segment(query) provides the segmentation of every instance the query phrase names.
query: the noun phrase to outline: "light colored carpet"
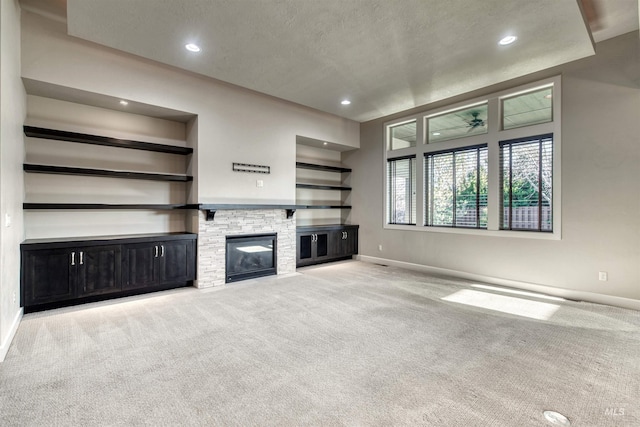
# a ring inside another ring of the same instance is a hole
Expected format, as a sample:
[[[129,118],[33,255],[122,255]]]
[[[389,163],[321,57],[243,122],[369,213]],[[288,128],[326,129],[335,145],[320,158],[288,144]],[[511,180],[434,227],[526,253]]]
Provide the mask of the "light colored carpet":
[[[240,426],[336,425],[495,426],[550,426],[541,413],[550,408],[567,416],[574,426],[640,426],[640,312],[592,304],[517,295],[473,286],[472,282],[435,277],[395,268],[352,261],[301,269],[298,274],[257,279],[210,290],[186,289],[25,315],[0,372],[0,424],[4,426],[85,425],[175,425]],[[537,319],[469,305],[499,304],[501,310],[520,310]]]

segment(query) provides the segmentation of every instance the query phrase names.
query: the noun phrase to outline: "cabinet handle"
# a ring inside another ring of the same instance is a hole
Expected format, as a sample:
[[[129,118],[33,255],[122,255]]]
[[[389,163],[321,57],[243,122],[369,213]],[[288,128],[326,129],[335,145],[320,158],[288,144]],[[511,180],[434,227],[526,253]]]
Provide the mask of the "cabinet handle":
[[[161,247],[161,255],[159,256],[164,257],[164,245],[159,246]]]
[[[83,265],[83,251],[81,251],[79,252],[80,258],[80,265]]]
[[[157,245],[153,247],[155,248],[155,253],[154,257],[157,258],[158,256],[158,250],[159,250]]]
[[[71,255],[71,265],[74,266],[75,266],[75,252],[72,252]]]

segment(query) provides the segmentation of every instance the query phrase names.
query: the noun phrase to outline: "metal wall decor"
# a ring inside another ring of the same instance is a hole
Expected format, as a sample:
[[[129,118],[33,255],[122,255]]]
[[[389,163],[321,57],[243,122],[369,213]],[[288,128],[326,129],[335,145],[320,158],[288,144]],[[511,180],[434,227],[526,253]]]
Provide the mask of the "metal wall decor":
[[[270,174],[270,166],[258,165],[239,163],[233,162],[233,171],[242,172],[259,173],[266,174]]]

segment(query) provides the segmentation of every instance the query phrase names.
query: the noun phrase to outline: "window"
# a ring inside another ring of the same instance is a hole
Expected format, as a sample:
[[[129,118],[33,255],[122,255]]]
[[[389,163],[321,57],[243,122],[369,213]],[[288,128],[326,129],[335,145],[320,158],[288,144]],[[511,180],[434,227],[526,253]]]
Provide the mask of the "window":
[[[413,113],[386,123],[384,128],[383,161],[380,166],[387,167],[384,186],[386,204],[383,226],[388,229],[408,229],[425,232],[558,240],[562,235],[561,207],[561,114],[561,75],[449,105],[443,105],[433,110]]]
[[[500,177],[502,198],[501,229],[513,230],[553,231],[552,220],[552,176],[553,154],[553,136],[549,135],[500,142]]]
[[[401,158],[389,159],[387,167],[388,171],[388,200],[387,205],[389,210],[388,215],[388,223],[393,224],[398,224],[415,225],[416,211],[416,195],[415,191],[416,173],[415,166],[416,160],[415,156]]]
[[[465,107],[451,112],[443,113],[427,118],[428,137],[427,139],[429,143],[444,141],[469,136],[488,133],[487,121],[488,106],[486,102],[482,104],[469,107]]]
[[[553,86],[541,89],[532,91],[502,99],[502,129],[509,129],[552,121],[552,106]]]
[[[416,120],[409,122],[389,127],[389,139],[388,150],[395,150],[412,147],[416,146],[417,135],[416,126]]]
[[[440,226],[478,228],[487,228],[488,157],[488,146],[484,145],[441,152],[425,154],[426,208],[427,216],[425,226]]]

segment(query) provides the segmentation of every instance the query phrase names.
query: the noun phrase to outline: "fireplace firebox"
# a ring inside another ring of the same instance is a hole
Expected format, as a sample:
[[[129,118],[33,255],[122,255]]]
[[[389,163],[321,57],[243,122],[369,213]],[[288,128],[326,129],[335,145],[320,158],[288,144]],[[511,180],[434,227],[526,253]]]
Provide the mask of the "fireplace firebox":
[[[277,274],[277,234],[256,234],[254,235],[226,236],[226,283],[230,283],[257,277]]]

